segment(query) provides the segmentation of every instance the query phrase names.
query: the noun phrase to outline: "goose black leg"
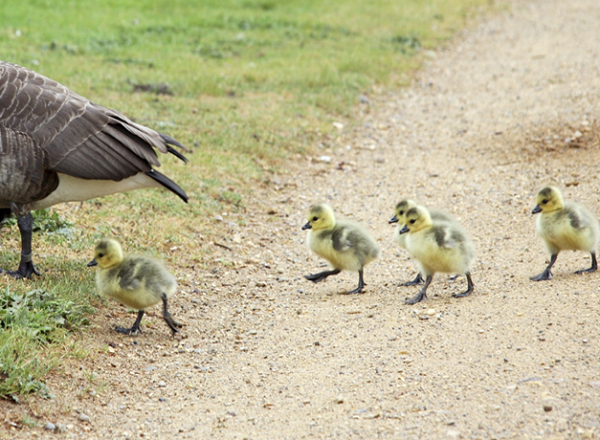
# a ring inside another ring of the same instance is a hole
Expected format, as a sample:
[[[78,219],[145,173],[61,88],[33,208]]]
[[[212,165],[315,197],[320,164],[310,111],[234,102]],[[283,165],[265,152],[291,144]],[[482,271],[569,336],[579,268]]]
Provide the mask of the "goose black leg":
[[[335,275],[339,274],[342,271],[339,269],[335,269],[330,271],[325,271],[314,274],[306,275],[305,276],[306,279],[314,282],[317,283],[326,279],[328,276]]]
[[[347,294],[356,294],[361,293],[363,288],[365,285],[363,277],[363,269],[359,270],[359,283],[357,288],[353,290],[346,293]]]
[[[136,320],[131,328],[118,327],[115,327],[115,331],[128,335],[134,335],[138,333],[138,332],[141,333],[140,325],[142,318],[144,314],[144,310],[139,310],[138,315]]]
[[[172,316],[168,311],[167,301],[167,297],[165,293],[163,293],[161,299],[162,297],[163,305],[163,318],[172,331],[173,335],[174,335],[180,331],[177,329],[182,327],[182,325],[176,322]]]
[[[469,296],[472,292],[474,288],[474,285],[471,278],[470,272],[465,273],[467,280],[468,283],[467,290],[464,292],[456,294],[453,294],[453,297],[458,298]]]
[[[423,284],[424,281],[420,272],[419,272],[413,280],[401,284],[401,286],[411,286]]]
[[[598,267],[596,256],[595,252],[591,252],[592,265],[589,269],[579,270],[574,273],[578,274],[585,273],[590,273],[596,271]]]
[[[7,271],[7,273],[17,279],[28,278],[32,278],[33,273],[40,276],[39,272],[35,267],[32,261],[32,242],[33,220],[31,212],[26,215],[18,218],[17,223],[20,231],[22,248],[20,262],[17,271]]]
[[[428,287],[431,282],[433,277],[432,275],[428,275],[425,280],[425,284],[424,285],[418,294],[409,300],[405,301],[409,305],[413,305],[419,302],[423,301],[427,298],[426,293]]]
[[[555,262],[556,262],[558,254],[552,254],[551,257],[550,263],[542,273],[536,276],[529,278],[534,281],[550,280],[552,277],[551,269]]]

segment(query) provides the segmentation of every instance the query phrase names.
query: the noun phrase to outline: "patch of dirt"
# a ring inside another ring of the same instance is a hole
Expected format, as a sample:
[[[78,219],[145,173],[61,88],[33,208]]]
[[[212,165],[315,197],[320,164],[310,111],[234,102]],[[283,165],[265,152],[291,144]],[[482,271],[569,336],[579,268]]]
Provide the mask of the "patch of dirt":
[[[373,96],[361,104],[361,125],[340,128],[339,137],[315,157],[302,160],[254,191],[241,228],[224,216],[219,226],[228,241],[213,246],[210,271],[200,273],[174,267],[181,279],[181,293],[172,299],[172,314],[185,324],[182,338],[172,340],[156,309],[144,320],[145,332],[137,338],[122,337],[111,330],[116,324],[129,325],[135,317],[116,305],[98,315],[94,328],[83,336],[95,355],[71,363],[49,383],[59,397],[48,402],[32,398],[30,418],[39,417],[40,428],[16,428],[5,422],[6,438],[54,437],[44,426],[48,421],[65,430],[66,438],[276,438],[531,439],[597,438],[600,433],[600,310],[598,273],[576,276],[573,271],[589,266],[589,255],[571,252],[560,255],[551,281],[535,283],[528,278],[544,270],[548,257],[535,233],[532,211],[535,193],[548,182],[561,186],[566,197],[576,199],[600,214],[598,122],[600,115],[600,3],[596,0],[515,2],[510,10],[465,33],[452,47],[433,56],[410,89]],[[404,304],[419,288],[397,286],[415,275],[415,264],[396,248],[388,222],[397,201],[407,197],[454,214],[472,235],[478,252],[472,271],[475,293],[460,300],[450,295],[465,289],[464,277],[451,282],[445,274],[434,277],[427,302],[410,307]],[[383,250],[380,258],[365,269],[366,290],[363,295],[341,295],[357,283],[357,274],[344,273],[316,285],[302,277],[322,267],[322,261],[307,252],[302,225],[309,205],[327,200],[341,217],[360,221],[373,231]],[[22,408],[1,403],[7,422]]]

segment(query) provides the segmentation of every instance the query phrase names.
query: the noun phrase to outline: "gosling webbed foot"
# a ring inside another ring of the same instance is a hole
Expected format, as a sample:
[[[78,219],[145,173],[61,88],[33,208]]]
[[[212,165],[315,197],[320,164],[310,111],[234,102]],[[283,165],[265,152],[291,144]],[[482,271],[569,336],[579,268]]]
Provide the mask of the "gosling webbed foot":
[[[423,284],[424,281],[420,272],[419,272],[413,280],[406,282],[401,284],[401,286],[411,286]]]
[[[351,291],[345,293],[348,295],[353,294],[358,294],[362,293],[362,291],[365,285],[363,277],[363,269],[359,270],[359,283],[357,288]]]
[[[548,280],[552,279],[552,275],[551,271],[546,269],[540,274],[529,278],[534,281],[539,281]]]
[[[163,303],[163,318],[171,330],[173,335],[173,336],[180,331],[178,329],[182,327],[181,323],[176,322],[170,313],[168,312],[167,297],[166,293],[163,292],[161,296]]]
[[[591,267],[587,269],[579,270],[575,272],[576,274],[589,273],[593,272],[597,270],[598,266],[595,253],[591,253],[592,265]]]
[[[412,298],[406,300],[406,304],[411,305],[413,305],[426,299],[427,299],[426,291],[423,288],[419,293]]]
[[[314,274],[305,275],[306,279],[316,283],[320,282],[324,280],[329,276],[338,274],[342,271],[339,269],[335,269],[330,271],[325,271]]]
[[[135,335],[142,332],[140,326],[141,321],[144,314],[144,310],[140,310],[136,319],[136,320],[131,328],[118,327],[115,327],[115,331],[116,331],[123,334],[130,335]]]
[[[140,328],[136,328],[132,327],[133,328],[127,328],[116,326],[115,331],[126,335],[130,335],[132,336],[142,332]]]
[[[411,305],[413,305],[419,302],[423,301],[428,298],[427,297],[426,292],[428,287],[432,280],[433,276],[434,275],[427,275],[425,280],[425,284],[424,285],[417,295],[410,299],[406,300],[406,304]]]
[[[474,289],[474,285],[471,278],[470,273],[466,274],[468,284],[467,289],[466,291],[461,293],[455,294],[454,293],[452,297],[459,298],[465,297],[470,295]]]

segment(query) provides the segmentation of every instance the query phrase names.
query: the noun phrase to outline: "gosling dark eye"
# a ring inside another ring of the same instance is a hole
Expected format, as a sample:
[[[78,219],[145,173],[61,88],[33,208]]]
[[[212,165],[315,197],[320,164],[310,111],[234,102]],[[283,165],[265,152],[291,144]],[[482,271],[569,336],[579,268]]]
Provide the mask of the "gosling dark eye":
[[[98,256],[100,258],[101,258],[105,255],[103,253],[99,253]]]
[[[411,219],[409,222],[410,224],[414,224],[416,220],[415,219]]]
[[[400,215],[404,215],[404,211],[400,211],[399,213]]]
[[[545,199],[543,200],[542,201],[543,206],[544,205],[548,203],[548,201],[549,200]]]
[[[318,219],[317,215],[316,217],[315,215],[312,219],[312,221],[317,221]]]

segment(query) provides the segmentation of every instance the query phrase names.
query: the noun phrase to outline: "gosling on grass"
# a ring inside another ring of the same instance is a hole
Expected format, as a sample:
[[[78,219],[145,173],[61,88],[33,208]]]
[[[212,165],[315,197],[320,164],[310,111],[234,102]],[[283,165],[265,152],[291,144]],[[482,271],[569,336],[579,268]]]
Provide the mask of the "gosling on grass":
[[[368,231],[358,224],[347,221],[336,221],[332,208],[326,204],[319,204],[311,207],[308,216],[308,222],[303,226],[302,230],[308,230],[307,237],[307,244],[314,253],[327,260],[333,266],[333,270],[324,271],[314,274],[306,275],[305,278],[316,283],[324,280],[329,276],[338,274],[343,270],[358,271],[359,277],[358,287],[346,294],[361,293],[365,285],[363,277],[363,268],[379,256],[379,248],[374,239]]]
[[[571,201],[564,201],[559,189],[551,185],[540,190],[536,198],[536,205],[531,214],[541,213],[536,222],[536,229],[551,256],[549,264],[542,273],[530,278],[535,281],[548,280],[552,278],[551,269],[556,261],[560,250],[578,250],[590,252],[591,258],[591,268],[576,271],[578,274],[597,271],[596,249],[600,238],[600,228],[598,220],[583,206]]]
[[[129,335],[135,334],[141,331],[140,324],[145,310],[163,300],[163,318],[171,330],[173,335],[178,332],[181,325],[175,321],[168,311],[167,296],[175,293],[177,286],[176,280],[170,272],[159,263],[149,258],[141,256],[124,256],[120,243],[113,239],[102,239],[95,248],[93,260],[87,266],[98,266],[96,274],[96,285],[99,292],[108,297],[112,298],[129,307],[138,310],[138,317],[131,328],[116,327],[115,331]]]
[[[449,222],[433,221],[429,211],[421,205],[408,210],[406,214],[406,223],[400,231],[401,234],[408,234],[406,238],[406,247],[411,256],[416,259],[425,278],[425,284],[417,295],[406,302],[411,305],[427,299],[426,292],[436,272],[463,274],[467,277],[467,291],[452,295],[458,298],[470,295],[474,288],[470,272],[470,264],[474,257],[474,250],[472,242],[461,226],[456,222]]]
[[[406,212],[410,209],[416,207],[417,203],[410,199],[406,199],[397,203],[394,210],[394,216],[389,220],[389,224],[398,223],[394,231],[394,237],[398,244],[402,249],[407,250],[406,243],[406,234],[401,234],[400,232],[406,222]],[[428,210],[433,221],[446,222],[455,222],[454,218],[443,212],[435,210]],[[401,286],[410,286],[423,284],[424,281],[420,272],[419,272],[413,280],[401,284]]]

